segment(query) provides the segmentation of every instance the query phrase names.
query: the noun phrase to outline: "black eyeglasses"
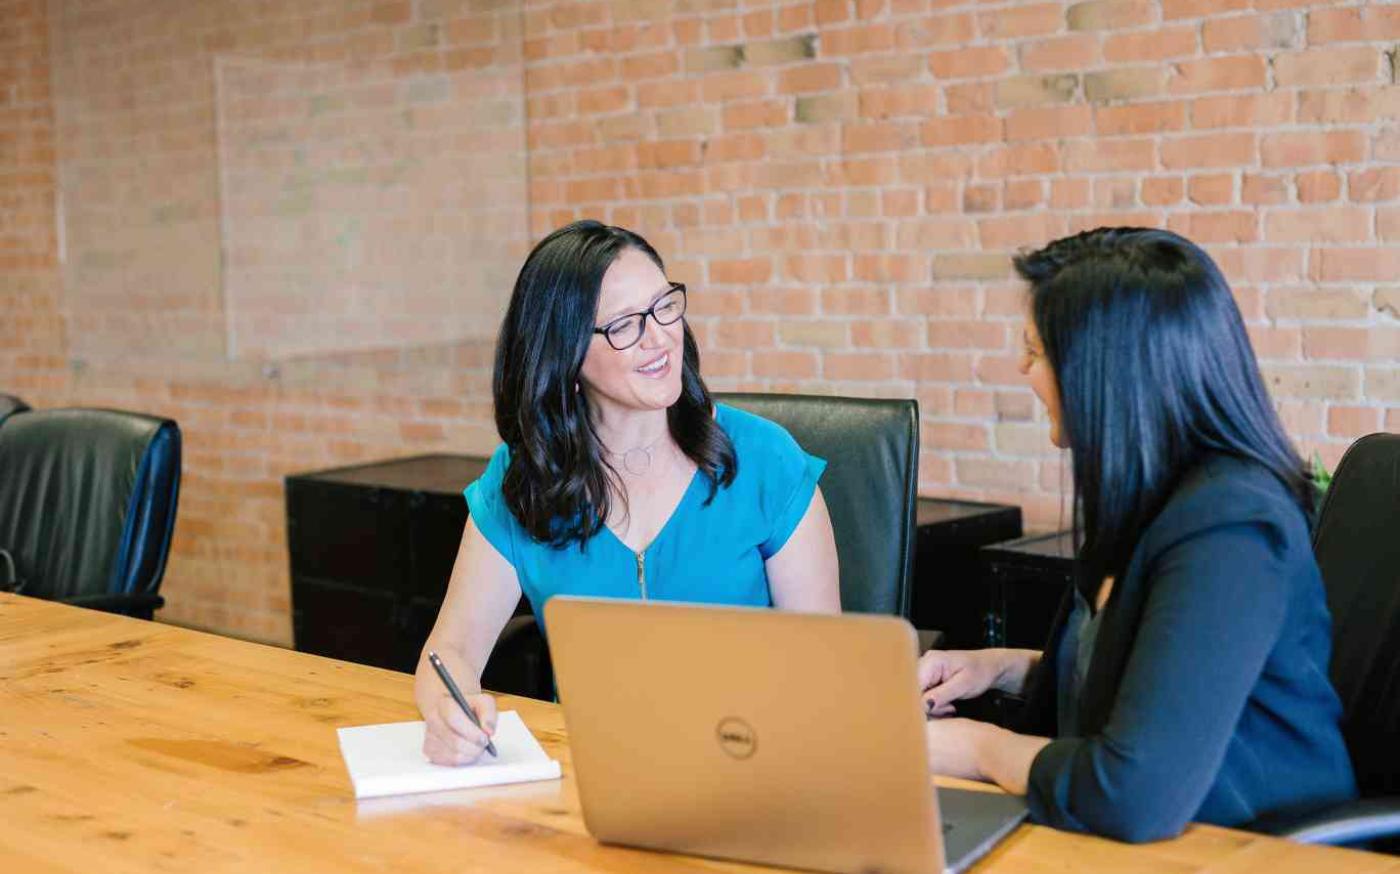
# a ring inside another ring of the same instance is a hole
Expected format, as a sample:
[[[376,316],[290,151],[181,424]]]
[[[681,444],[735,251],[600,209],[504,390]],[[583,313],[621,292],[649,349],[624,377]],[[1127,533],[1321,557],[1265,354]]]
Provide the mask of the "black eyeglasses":
[[[686,308],[686,286],[681,283],[671,283],[670,289],[644,311],[623,315],[594,330],[595,334],[602,334],[615,350],[622,351],[638,343],[644,334],[646,318],[651,317],[658,325],[671,325],[684,315]]]

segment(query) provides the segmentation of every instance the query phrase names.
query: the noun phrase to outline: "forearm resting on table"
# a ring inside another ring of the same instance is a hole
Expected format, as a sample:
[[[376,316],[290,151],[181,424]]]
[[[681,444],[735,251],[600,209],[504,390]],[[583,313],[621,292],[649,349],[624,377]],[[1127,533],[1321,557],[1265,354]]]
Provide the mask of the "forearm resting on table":
[[[1032,763],[1041,750],[1051,742],[1050,738],[1019,734],[990,724],[978,723],[981,734],[975,746],[977,768],[983,779],[993,782],[1009,793],[1020,795],[1026,795]]]
[[[1008,792],[1021,795],[1026,794],[1031,765],[1038,753],[1050,742],[1049,738],[1019,734],[988,723],[981,723],[975,747],[976,767],[983,779],[993,782]],[[996,690],[1010,694],[1020,694],[1024,691],[1029,674],[1039,663],[1042,654],[1039,650],[1019,649],[1003,649],[999,651],[1001,669],[993,685]]]

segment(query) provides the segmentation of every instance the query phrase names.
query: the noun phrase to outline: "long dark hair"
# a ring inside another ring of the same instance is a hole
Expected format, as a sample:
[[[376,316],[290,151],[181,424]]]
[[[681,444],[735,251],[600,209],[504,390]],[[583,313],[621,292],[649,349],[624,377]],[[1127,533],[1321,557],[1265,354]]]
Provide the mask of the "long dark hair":
[[[1105,577],[1123,574],[1141,530],[1155,517],[1182,477],[1212,451],[1254,461],[1275,474],[1310,519],[1314,497],[1310,475],[1290,442],[1270,401],[1239,311],[1229,287],[1213,260],[1195,244],[1167,230],[1104,227],[1065,238],[1013,259],[1017,272],[1030,283],[1031,314],[1059,387],[1062,433],[1071,448],[1077,525],[1082,522],[1081,585],[1091,594]]]
[[[603,452],[584,393],[576,391],[582,364],[592,339],[602,278],[609,267],[625,249],[639,249],[664,271],[662,258],[644,238],[629,230],[584,219],[554,231],[537,244],[522,266],[499,334],[493,376],[493,396],[497,429],[511,453],[502,488],[507,507],[533,538],[560,548],[574,541],[585,542],[602,528],[612,509],[613,491],[625,496],[619,476]],[[737,461],[731,441],[714,419],[711,398],[700,375],[698,347],[689,326],[683,323],[682,391],[678,401],[666,411],[671,437],[709,481],[708,504],[720,487],[730,485],[737,472]]]

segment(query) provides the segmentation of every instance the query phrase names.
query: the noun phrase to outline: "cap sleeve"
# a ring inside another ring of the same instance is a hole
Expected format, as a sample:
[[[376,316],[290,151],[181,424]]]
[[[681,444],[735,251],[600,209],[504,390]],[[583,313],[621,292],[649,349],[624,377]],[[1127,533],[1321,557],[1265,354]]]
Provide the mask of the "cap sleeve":
[[[510,460],[508,447],[502,443],[494,452],[484,473],[478,479],[467,486],[464,492],[468,507],[469,517],[486,540],[513,566],[517,566],[515,547],[519,524],[505,503],[502,491],[503,479]]]
[[[816,491],[817,483],[826,466],[826,461],[804,451],[789,432],[774,423],[765,460],[764,481],[761,490],[764,516],[768,525],[768,536],[759,546],[760,555],[766,560],[781,550],[804,516]]]

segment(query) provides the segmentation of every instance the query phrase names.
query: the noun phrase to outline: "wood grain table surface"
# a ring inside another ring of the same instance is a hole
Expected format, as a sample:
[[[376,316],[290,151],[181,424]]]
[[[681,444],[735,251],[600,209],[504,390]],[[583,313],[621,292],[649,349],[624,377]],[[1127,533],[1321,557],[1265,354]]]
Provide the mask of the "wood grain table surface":
[[[369,872],[658,872],[769,871],[773,869],[600,845],[587,834],[581,816],[563,717],[556,704],[503,696],[500,709],[516,709],[563,771],[563,780],[355,802],[334,731],[341,726],[418,719],[407,675],[160,624],[0,593],[0,872]],[[1271,874],[1400,871],[1400,858],[1310,846],[1209,826],[1194,826],[1176,840],[1134,846],[1025,824],[972,870],[1000,874],[1048,874],[1052,872],[1267,872]]]

